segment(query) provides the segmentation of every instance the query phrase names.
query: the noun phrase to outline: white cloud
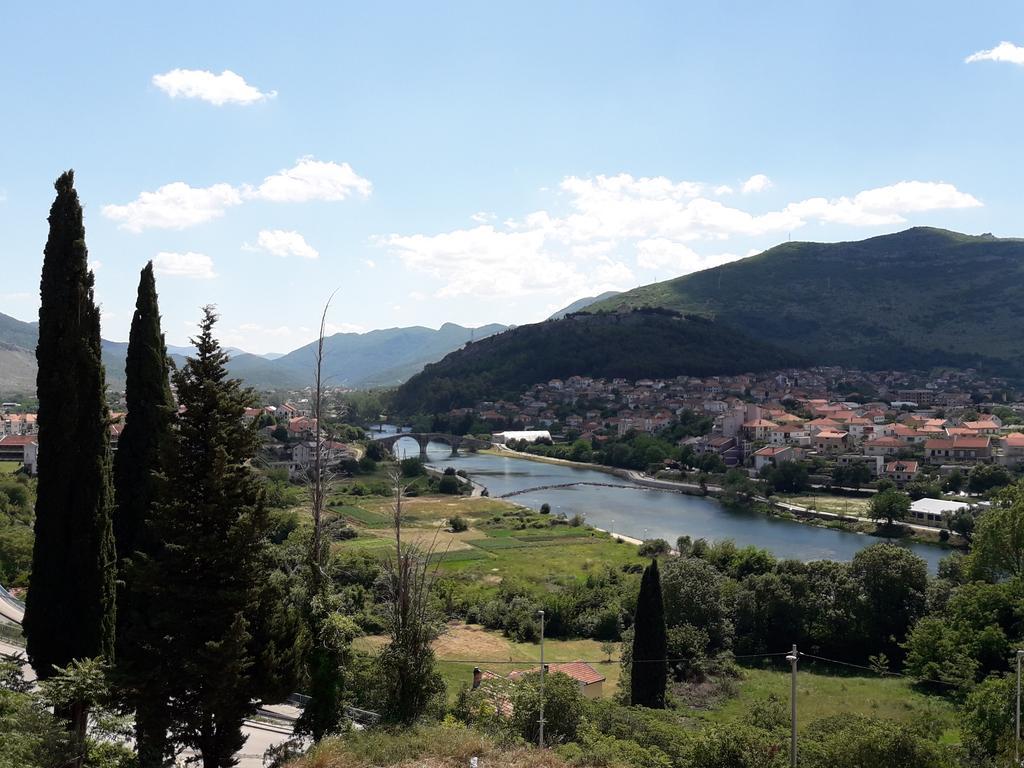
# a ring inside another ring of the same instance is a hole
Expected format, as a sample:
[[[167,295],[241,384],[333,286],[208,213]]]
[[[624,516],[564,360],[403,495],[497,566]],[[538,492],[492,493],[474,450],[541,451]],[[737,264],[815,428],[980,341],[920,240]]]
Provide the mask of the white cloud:
[[[371,269],[375,269],[377,265],[375,261],[371,259],[364,259],[363,262],[367,267]]]
[[[295,231],[291,231],[275,229],[259,231],[256,248],[249,246],[248,250],[263,250],[280,257],[295,256],[308,259],[315,259],[319,258],[319,252],[309,244],[301,234]]]
[[[890,210],[903,213],[918,212],[940,209],[953,209],[981,207],[982,203],[970,194],[961,192],[952,184],[941,182],[902,181],[896,184],[864,191],[855,196],[854,203],[867,210]]]
[[[326,161],[320,161],[308,156],[299,159],[293,167],[267,177],[257,188],[246,190],[246,196],[276,202],[304,202],[312,200],[333,201],[345,200],[353,194],[368,198],[372,190],[371,182],[357,174],[348,163],[338,163]]]
[[[1002,41],[994,48],[979,51],[969,56],[965,59],[965,63],[973,63],[983,61],[991,61],[1011,63],[1024,66],[1024,47],[1019,46],[1006,41]]]
[[[813,221],[858,226],[882,226],[903,223],[905,214],[981,206],[979,200],[945,182],[904,181],[833,199],[821,197],[800,200],[775,211],[753,213],[708,197],[717,188],[703,183],[621,175],[586,178],[568,177],[559,185],[569,209],[563,216],[542,210],[496,224],[491,223],[434,234],[392,234],[375,239],[378,245],[388,248],[408,269],[431,276],[440,282],[435,297],[474,296],[511,298],[528,295],[545,295],[553,300],[631,286],[635,279],[626,263],[632,259],[640,270],[670,270],[679,275],[742,258],[734,252],[702,252],[695,243],[770,235],[795,230]],[[753,185],[764,189],[771,182],[764,177]]]
[[[496,216],[493,212],[479,211],[470,216],[470,218],[474,223],[483,224],[496,220]]]
[[[720,185],[715,187],[714,192],[715,196],[722,196],[732,194],[734,191],[732,187],[728,185]]]
[[[275,91],[262,92],[257,88],[247,83],[241,76],[230,70],[225,70],[218,75],[206,70],[191,70],[178,68],[163,74],[154,75],[152,79],[153,84],[172,98],[196,98],[218,106],[230,103],[247,105],[264,101],[277,95]]]
[[[829,201],[824,198],[812,198],[789,205],[785,210],[802,222],[808,219],[816,219],[824,222],[861,226],[872,226],[903,223],[907,220],[900,214],[945,209],[958,209],[979,207],[983,204],[970,194],[959,191],[954,185],[943,182],[902,181],[895,184],[863,191],[851,198],[843,197]]]
[[[237,187],[222,182],[205,188],[195,188],[182,181],[167,184],[152,192],[142,192],[135,201],[122,205],[108,204],[101,209],[106,218],[119,222],[121,228],[136,233],[152,228],[183,229],[222,217],[227,208],[242,204],[245,199],[260,199],[275,202],[303,202],[311,200],[336,201],[345,200],[354,193],[366,198],[372,192],[371,182],[355,173],[349,164],[315,160],[311,157],[303,157],[293,167],[267,177],[257,188],[246,184]]]
[[[120,228],[137,233],[150,228],[181,229],[207,222],[222,216],[227,208],[241,204],[242,199],[237,189],[228,184],[221,183],[205,188],[194,188],[183,182],[175,182],[162,186],[153,192],[142,192],[137,199],[124,205],[105,205],[101,211],[104,216],[120,223]]]
[[[772,181],[764,174],[755,174],[744,181],[741,187],[741,193],[746,194],[759,193],[767,190],[773,186]]]
[[[88,267],[91,271],[95,272],[101,269],[103,265],[103,262],[98,260],[89,260]]]
[[[211,279],[217,276],[213,269],[213,263],[211,258],[204,254],[192,252],[181,253],[171,252],[159,252],[153,260],[155,272],[160,275],[201,279]]]

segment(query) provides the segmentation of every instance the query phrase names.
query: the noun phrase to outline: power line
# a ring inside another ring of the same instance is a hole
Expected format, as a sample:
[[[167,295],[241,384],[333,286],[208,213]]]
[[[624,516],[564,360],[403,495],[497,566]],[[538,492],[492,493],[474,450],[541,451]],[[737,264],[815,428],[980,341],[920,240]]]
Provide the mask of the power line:
[[[943,680],[927,678],[920,678],[910,675],[886,670],[882,671],[870,667],[814,655],[801,652],[799,655],[807,658],[825,662],[871,672],[881,677],[897,677],[923,683],[928,683],[951,686],[952,687],[959,687],[959,684]]]
[[[536,660],[493,660],[436,658],[435,661],[449,663],[480,664],[496,665],[501,664],[524,665],[535,664]],[[650,659],[630,661],[632,663],[665,663],[694,661],[693,657],[682,657],[680,658]],[[732,659],[743,659],[762,658],[786,656],[788,652],[770,653],[733,656]],[[574,663],[607,664],[609,660],[605,657],[600,659],[573,659],[571,661],[549,662],[555,664]]]

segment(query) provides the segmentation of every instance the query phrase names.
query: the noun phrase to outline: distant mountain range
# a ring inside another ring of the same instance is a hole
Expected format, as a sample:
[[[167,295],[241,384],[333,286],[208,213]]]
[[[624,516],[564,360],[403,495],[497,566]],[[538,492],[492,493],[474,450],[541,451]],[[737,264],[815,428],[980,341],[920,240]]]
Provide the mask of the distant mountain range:
[[[407,405],[461,401],[476,394],[494,394],[556,376],[577,374],[653,376],[666,371],[759,370],[758,366],[796,359],[812,364],[840,364],[877,370],[957,365],[1024,379],[1024,289],[1024,240],[970,235],[919,226],[896,234],[840,243],[786,242],[753,257],[632,290],[584,298],[555,313],[551,320],[497,335],[506,327],[493,324],[474,329],[447,323],[438,330],[416,327],[334,335],[327,340],[325,373],[330,384],[359,388],[396,385],[415,377],[398,393]],[[230,371],[259,389],[307,387],[312,379],[314,343],[285,354],[260,356],[233,350]],[[24,393],[34,390],[36,326],[0,314],[0,392]],[[104,357],[111,386],[122,384],[125,343],[104,342]],[[630,321],[576,321],[574,317],[631,314]],[[670,310],[668,314],[633,313],[634,309]],[[647,338],[656,338],[665,346],[651,349]],[[188,348],[171,348],[178,361]],[[540,360],[529,351],[536,344]]]
[[[1004,239],[990,235],[972,236],[935,228],[919,227],[893,234],[852,242],[826,243],[786,242],[755,256],[670,280],[633,289],[587,307],[586,312],[612,311],[642,307],[659,307],[707,316],[747,334],[797,352],[818,364],[840,364],[878,370],[920,368],[942,365],[979,368],[1016,377],[1024,377],[1024,289],[1024,239]]]
[[[325,340],[324,378],[328,385],[367,388],[378,386],[395,386],[423,368],[427,363],[436,361],[472,339],[480,339],[505,329],[503,325],[488,325],[473,329],[447,323],[437,330],[419,326],[378,330],[365,333],[338,333]],[[231,357],[228,365],[229,371],[257,389],[300,388],[311,385],[315,342],[285,354],[256,355],[232,348],[227,349]],[[0,394],[25,394],[34,392],[36,371],[35,350],[38,326],[0,313]],[[103,355],[108,384],[115,389],[123,386],[127,343],[103,340]],[[180,366],[188,355],[194,353],[194,348],[169,345],[168,354]]]

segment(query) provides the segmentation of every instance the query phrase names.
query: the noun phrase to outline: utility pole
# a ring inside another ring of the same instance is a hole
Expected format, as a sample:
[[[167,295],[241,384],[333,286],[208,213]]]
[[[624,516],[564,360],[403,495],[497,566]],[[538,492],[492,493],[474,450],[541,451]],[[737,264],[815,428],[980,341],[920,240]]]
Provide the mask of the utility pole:
[[[543,749],[544,745],[544,706],[545,702],[544,693],[545,668],[544,655],[544,631],[545,615],[543,610],[539,610],[540,624],[540,705],[539,728],[539,737],[538,742],[539,748]]]
[[[796,644],[793,644],[791,653],[785,657],[791,664],[791,737],[790,764],[792,768],[796,768],[797,764],[797,669],[799,656]]]

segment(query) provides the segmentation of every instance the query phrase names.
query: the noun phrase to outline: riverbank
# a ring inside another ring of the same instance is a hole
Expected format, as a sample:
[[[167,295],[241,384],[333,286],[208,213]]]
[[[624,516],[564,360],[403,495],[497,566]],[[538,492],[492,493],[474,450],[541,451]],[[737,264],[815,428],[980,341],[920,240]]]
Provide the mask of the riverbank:
[[[816,509],[766,497],[758,497],[755,501],[763,508],[768,508],[767,515],[810,526],[843,530],[849,533],[890,539],[907,540],[947,550],[963,550],[965,543],[958,534],[951,533],[949,542],[941,542],[939,528],[912,523],[900,523],[903,535],[893,537],[884,535],[877,524],[868,518]],[[637,470],[618,468],[587,462],[579,462],[516,451],[501,445],[485,452],[497,456],[508,456],[543,463],[599,472],[627,480],[641,487],[695,496],[718,498],[725,492],[720,485],[686,483],[651,477]]]

